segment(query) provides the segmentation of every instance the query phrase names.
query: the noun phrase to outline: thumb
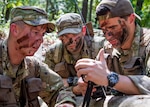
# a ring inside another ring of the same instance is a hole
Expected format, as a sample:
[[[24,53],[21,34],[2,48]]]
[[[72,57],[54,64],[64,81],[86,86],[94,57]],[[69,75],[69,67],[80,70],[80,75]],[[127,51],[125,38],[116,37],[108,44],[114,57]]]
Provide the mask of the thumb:
[[[105,53],[103,47],[101,50],[100,48],[99,55],[99,61],[101,61],[106,67],[107,65],[106,58],[107,58],[109,54]]]

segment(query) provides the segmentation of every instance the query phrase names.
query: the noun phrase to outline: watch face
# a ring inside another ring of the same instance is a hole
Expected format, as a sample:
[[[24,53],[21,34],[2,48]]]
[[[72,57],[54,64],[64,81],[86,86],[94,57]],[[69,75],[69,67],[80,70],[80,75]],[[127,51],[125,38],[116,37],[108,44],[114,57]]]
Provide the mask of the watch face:
[[[74,84],[73,83],[74,78],[72,77],[68,77],[67,81],[69,85],[70,84]]]
[[[107,76],[108,80],[108,86],[110,87],[114,87],[119,80],[119,77],[117,73],[111,72],[111,74]]]
[[[69,86],[73,86],[77,85],[78,79],[78,77],[68,77],[67,82],[69,85]]]
[[[109,78],[111,83],[113,84],[117,82],[118,80],[118,79],[115,75],[111,75],[110,78]]]

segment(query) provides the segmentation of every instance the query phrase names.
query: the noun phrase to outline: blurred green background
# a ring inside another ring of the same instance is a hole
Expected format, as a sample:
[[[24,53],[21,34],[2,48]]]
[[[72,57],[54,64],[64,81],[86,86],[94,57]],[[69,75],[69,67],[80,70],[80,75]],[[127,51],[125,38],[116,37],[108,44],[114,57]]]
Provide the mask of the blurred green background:
[[[96,7],[100,1],[101,0],[0,0],[0,30],[7,32],[8,32],[7,30],[9,26],[9,17],[10,11],[13,7],[20,6],[24,5],[35,6],[42,8],[48,13],[49,19],[50,20],[55,23],[55,20],[62,14],[70,12],[82,13],[83,18],[85,22],[87,22],[91,21],[93,25],[94,28],[97,28],[97,24],[95,21],[95,11]],[[141,26],[150,28],[150,0],[131,0],[132,3],[136,13],[143,19],[138,23],[141,25]]]

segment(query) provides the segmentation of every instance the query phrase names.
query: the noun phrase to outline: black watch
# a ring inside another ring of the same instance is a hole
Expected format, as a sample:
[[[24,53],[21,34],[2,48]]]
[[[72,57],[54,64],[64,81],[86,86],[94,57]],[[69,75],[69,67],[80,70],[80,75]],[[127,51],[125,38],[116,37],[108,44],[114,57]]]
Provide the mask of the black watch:
[[[78,79],[78,77],[68,77],[67,80],[67,84],[68,82],[69,86],[73,86],[77,85]]]
[[[119,79],[119,75],[118,74],[114,72],[109,72],[111,73],[107,76],[108,82],[108,87],[111,87],[112,88],[118,83]]]
[[[68,77],[67,80],[67,84],[68,82],[69,86],[72,86],[73,84],[73,79],[75,78],[71,77]]]

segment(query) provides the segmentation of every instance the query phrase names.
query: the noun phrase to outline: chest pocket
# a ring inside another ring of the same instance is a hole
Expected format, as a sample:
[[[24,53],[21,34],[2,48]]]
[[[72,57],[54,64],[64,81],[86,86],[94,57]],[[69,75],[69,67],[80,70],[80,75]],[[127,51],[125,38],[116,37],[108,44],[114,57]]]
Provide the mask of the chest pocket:
[[[6,76],[2,75],[0,75],[0,107],[3,105],[5,105],[5,107],[8,107],[6,106],[11,107],[18,107],[15,99],[14,93],[12,89],[13,85],[12,84],[12,79]]]
[[[29,107],[40,107],[37,97],[38,96],[40,91],[41,91],[42,87],[42,82],[40,78],[31,78],[29,79],[28,79],[26,83],[28,84],[26,84],[27,86],[27,93],[28,97]]]
[[[59,74],[62,78],[68,78],[70,74],[67,68],[67,64],[65,62],[61,62],[57,64],[56,63],[54,70],[55,72]]]
[[[141,57],[133,57],[129,60],[122,64],[120,64],[119,59],[116,57],[111,58],[109,54],[106,59],[107,61],[107,63],[109,70],[116,72],[123,75],[141,75],[145,74],[145,69],[143,61]]]
[[[8,101],[9,97],[9,94],[12,90],[11,91],[12,87],[12,81],[9,77],[2,75],[0,75],[0,102],[4,102]]]
[[[144,67],[145,69],[144,64],[142,58],[138,57],[133,57],[125,63],[123,67],[124,73],[126,75],[144,75],[145,74],[145,70]]]

